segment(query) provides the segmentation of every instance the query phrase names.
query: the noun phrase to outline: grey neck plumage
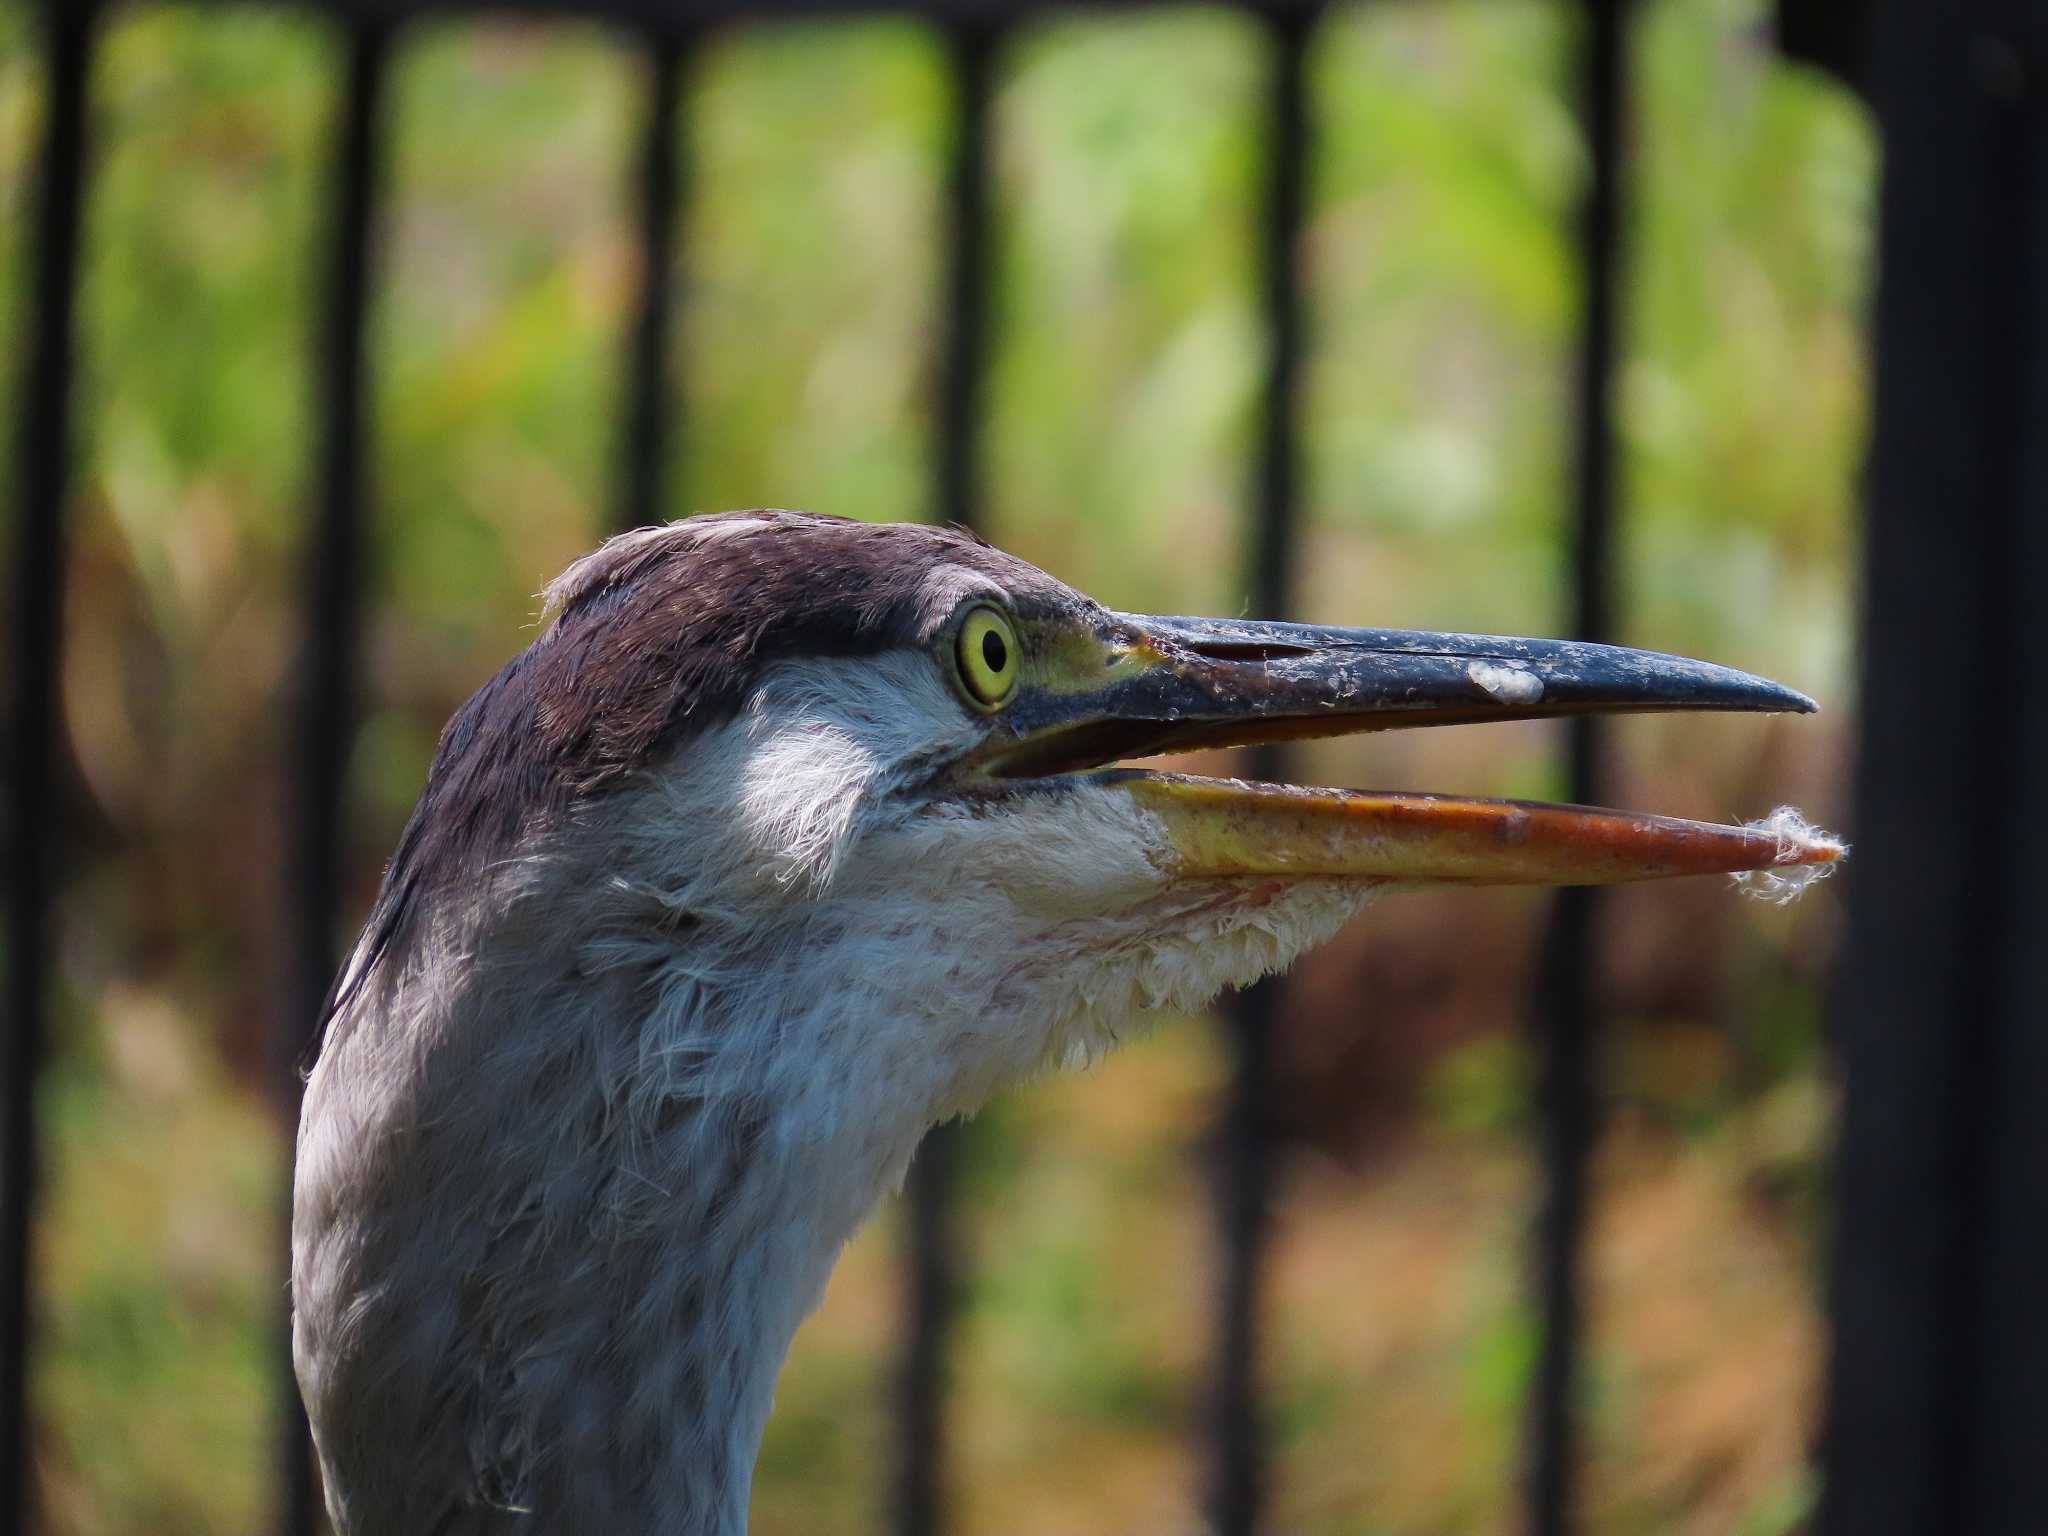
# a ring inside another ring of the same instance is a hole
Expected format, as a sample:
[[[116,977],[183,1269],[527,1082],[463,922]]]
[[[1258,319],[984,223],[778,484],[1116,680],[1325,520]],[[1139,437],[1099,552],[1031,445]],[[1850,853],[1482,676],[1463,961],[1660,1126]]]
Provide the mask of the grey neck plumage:
[[[295,1281],[299,1362],[344,1531],[550,1532],[740,1536],[757,1447],[791,1336],[821,1291],[841,1244],[904,1164],[923,1122],[898,1126],[847,1096],[845,1074],[776,1069],[774,1041],[847,1035],[864,1000],[802,979],[804,947],[771,944],[749,957],[720,952],[713,934],[679,932],[653,887],[637,890],[590,881],[613,913],[638,903],[638,921],[583,925],[575,942],[520,919],[562,905],[512,897],[485,938],[450,936],[436,948],[475,956],[462,989],[446,985],[453,968],[421,956],[364,994],[337,1028],[309,1088],[298,1191]]]

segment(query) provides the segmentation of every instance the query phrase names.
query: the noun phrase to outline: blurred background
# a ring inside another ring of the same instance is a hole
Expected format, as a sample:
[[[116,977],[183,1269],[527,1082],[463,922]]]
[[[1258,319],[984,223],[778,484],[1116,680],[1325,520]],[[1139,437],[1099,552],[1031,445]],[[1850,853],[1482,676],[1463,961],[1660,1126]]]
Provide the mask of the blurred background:
[[[286,1136],[269,1076],[288,968],[289,684],[319,428],[313,375],[344,37],[311,13],[140,3],[105,18],[92,72],[58,786],[66,828],[34,1261],[33,1448],[52,1536],[256,1532],[271,1521]],[[1644,0],[1631,24],[1617,416],[1621,639],[1765,672],[1822,699],[1821,718],[1624,720],[1610,736],[1613,803],[1719,820],[1789,802],[1839,825],[1852,729],[1856,480],[1865,445],[1877,137],[1855,96],[1777,53],[1759,0]],[[1331,6],[1311,35],[1296,619],[1544,634],[1565,629],[1585,139],[1573,102],[1579,11],[1551,0]],[[530,637],[543,582],[612,525],[627,338],[640,292],[632,174],[649,64],[630,39],[591,26],[453,19],[408,27],[395,46],[372,304],[362,727],[346,765],[346,928],[360,920],[450,710]],[[1545,906],[1532,894],[1391,897],[1302,967],[1278,1005],[1277,1072],[1287,1122],[1263,1333],[1273,1530],[1311,1534],[1511,1530],[1537,1335],[1528,1244],[1537,1191],[1529,992]],[[1008,36],[997,60],[982,517],[988,536],[1119,608],[1243,612],[1265,349],[1258,266],[1271,35],[1243,13],[1180,8],[1042,19]],[[1585,1347],[1586,1530],[1771,1535],[1802,1529],[1814,1504],[1834,1084],[1819,1020],[1840,914],[1835,887],[1777,909],[1708,882],[1630,891],[1609,904]],[[931,517],[952,81],[940,37],[888,18],[722,28],[690,51],[677,123],[681,185],[664,510],[786,505],[879,520]],[[961,1533],[1185,1532],[1199,1525],[1199,1441],[1218,1268],[1210,1163],[1231,1057],[1208,1021],[1172,1020],[1099,1069],[1006,1097],[962,1141],[963,1314],[950,1351],[948,1498]],[[850,1250],[786,1370],[755,1482],[757,1532],[866,1533],[885,1521],[904,1283],[895,1204]],[[1556,797],[1566,789],[1552,728],[1499,726],[1318,745],[1300,771],[1325,782]],[[0,357],[24,351],[44,84],[31,5],[0,3]],[[15,418],[21,369],[0,369],[0,418]]]

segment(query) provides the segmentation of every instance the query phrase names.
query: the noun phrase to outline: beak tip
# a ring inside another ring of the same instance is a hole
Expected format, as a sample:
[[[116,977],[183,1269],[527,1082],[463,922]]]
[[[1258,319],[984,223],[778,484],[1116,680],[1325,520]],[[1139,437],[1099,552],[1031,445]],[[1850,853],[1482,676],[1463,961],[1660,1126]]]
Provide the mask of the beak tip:
[[[1724,707],[1743,708],[1762,712],[1810,715],[1819,713],[1821,707],[1814,698],[1796,689],[1770,679],[1750,674],[1736,674],[1732,690],[1733,697],[1727,697]]]
[[[1809,715],[1819,713],[1820,706],[1814,698],[1781,682],[1751,673],[1723,671],[1719,680],[1724,707],[1745,708],[1762,712]]]

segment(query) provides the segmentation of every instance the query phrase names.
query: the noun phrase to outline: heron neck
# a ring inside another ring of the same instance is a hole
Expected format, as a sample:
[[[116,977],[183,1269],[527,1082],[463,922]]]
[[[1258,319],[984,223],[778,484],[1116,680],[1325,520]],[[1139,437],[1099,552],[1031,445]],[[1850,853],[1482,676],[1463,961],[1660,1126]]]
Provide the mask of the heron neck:
[[[581,1512],[611,1507],[611,1516],[591,1527],[630,1536],[744,1536],[752,1476],[776,1385],[795,1333],[822,1294],[840,1251],[892,1177],[886,1154],[816,1130],[844,1121],[829,1111],[713,1087],[706,1098],[650,1101],[599,1156],[615,1171],[601,1200],[601,1259],[585,1273],[565,1277],[572,1294],[593,1288],[607,1299],[604,1321],[588,1333],[584,1363],[563,1376],[564,1399],[551,1416],[566,1438],[551,1457],[547,1506]],[[788,1027],[761,1020],[746,1028]]]
[[[512,933],[502,920],[471,974],[485,979],[452,992],[433,984],[447,970],[428,964],[364,999],[334,1033],[308,1085],[295,1218],[296,1347],[339,1531],[437,1530],[471,1536],[603,1531],[621,1536],[743,1536],[752,1473],[780,1367],[845,1241],[906,1162],[922,1123],[879,1112],[882,1079],[819,1069],[818,1040],[852,1030],[877,998],[791,973],[769,983],[720,959],[670,955],[676,976],[696,964],[714,984],[651,983],[630,964],[591,969],[565,962],[548,935]]]

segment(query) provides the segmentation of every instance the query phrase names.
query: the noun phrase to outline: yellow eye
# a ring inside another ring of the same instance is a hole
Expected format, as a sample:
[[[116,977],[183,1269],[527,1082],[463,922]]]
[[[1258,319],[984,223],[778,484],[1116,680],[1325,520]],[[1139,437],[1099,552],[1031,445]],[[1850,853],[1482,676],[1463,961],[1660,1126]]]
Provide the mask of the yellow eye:
[[[1015,630],[1008,618],[992,607],[978,606],[970,610],[956,633],[956,661],[960,679],[971,701],[984,710],[993,710],[1006,702],[1016,687],[1020,657]]]

